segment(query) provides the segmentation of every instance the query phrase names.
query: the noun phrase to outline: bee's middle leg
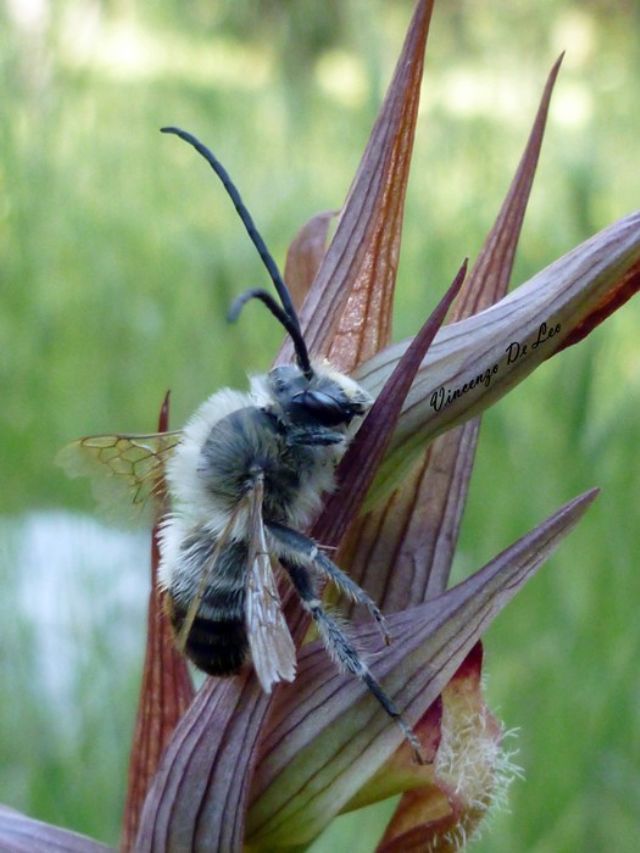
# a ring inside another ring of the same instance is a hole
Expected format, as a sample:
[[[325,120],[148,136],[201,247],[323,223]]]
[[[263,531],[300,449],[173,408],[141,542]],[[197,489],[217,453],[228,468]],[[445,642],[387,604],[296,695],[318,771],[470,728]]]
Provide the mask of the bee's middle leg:
[[[312,539],[292,529],[278,523],[267,523],[266,527],[275,543],[278,556],[282,555],[285,559],[289,555],[294,563],[315,567],[353,601],[366,607],[377,622],[386,644],[390,644],[391,638],[383,615],[380,610],[363,589],[362,589],[341,569],[326,556]]]

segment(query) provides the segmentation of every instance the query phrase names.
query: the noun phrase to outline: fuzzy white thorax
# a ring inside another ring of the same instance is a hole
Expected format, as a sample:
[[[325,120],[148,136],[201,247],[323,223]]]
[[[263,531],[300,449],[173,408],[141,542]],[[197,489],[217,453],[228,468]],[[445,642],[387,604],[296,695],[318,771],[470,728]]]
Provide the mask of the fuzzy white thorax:
[[[252,399],[248,394],[228,389],[222,389],[209,397],[195,412],[184,427],[182,440],[176,449],[167,466],[166,477],[172,502],[173,513],[181,515],[191,523],[205,523],[213,533],[222,532],[229,518],[228,507],[220,505],[210,491],[206,488],[206,484],[198,470],[200,462],[201,451],[213,426],[231,413],[254,404]]]
[[[174,570],[181,560],[181,548],[186,538],[197,525],[205,525],[214,537],[220,534],[227,526],[229,519],[229,507],[222,507],[208,489],[198,470],[202,448],[213,426],[223,418],[235,411],[253,405],[253,400],[248,394],[229,389],[221,389],[209,397],[195,412],[184,427],[182,439],[168,463],[165,474],[173,510],[162,522],[159,537],[160,552],[159,583],[161,588],[169,588],[175,581]],[[241,512],[238,518],[231,538],[241,538],[245,536],[247,521],[246,512]]]

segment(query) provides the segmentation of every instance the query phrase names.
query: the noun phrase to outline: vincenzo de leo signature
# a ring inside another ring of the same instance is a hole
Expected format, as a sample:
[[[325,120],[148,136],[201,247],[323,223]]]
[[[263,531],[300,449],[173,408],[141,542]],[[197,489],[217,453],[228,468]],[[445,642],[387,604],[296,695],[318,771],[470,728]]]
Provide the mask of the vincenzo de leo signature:
[[[475,388],[480,386],[489,387],[494,377],[499,374],[501,368],[510,366],[521,360],[558,335],[561,329],[560,322],[553,325],[544,322],[538,327],[537,335],[533,341],[529,342],[513,341],[505,348],[505,358],[495,363],[481,372],[475,375],[458,387],[448,388],[441,386],[432,393],[430,400],[430,407],[439,412]]]

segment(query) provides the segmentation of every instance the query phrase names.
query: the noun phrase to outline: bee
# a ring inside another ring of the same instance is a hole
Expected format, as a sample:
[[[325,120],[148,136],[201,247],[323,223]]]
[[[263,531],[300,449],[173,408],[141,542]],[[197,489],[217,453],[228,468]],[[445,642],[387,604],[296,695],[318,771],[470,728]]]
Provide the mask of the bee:
[[[270,693],[274,685],[295,680],[296,651],[282,609],[275,573],[284,572],[311,618],[327,650],[339,668],[361,679],[390,717],[396,721],[420,762],[420,741],[367,667],[341,623],[325,607],[318,592],[319,581],[329,581],[342,593],[368,609],[388,645],[390,639],[383,615],[367,594],[331,560],[319,545],[302,532],[321,508],[323,495],[336,487],[335,470],[357,428],[373,402],[369,394],[353,380],[325,363],[312,363],[288,289],[233,182],[214,154],[192,135],[174,127],[162,129],[187,141],[205,158],[226,189],[275,286],[280,302],[264,289],[254,288],[242,293],[231,306],[228,319],[235,321],[248,300],[258,299],[282,325],[294,344],[295,363],[275,367],[265,375],[251,377],[249,393],[224,388],[211,395],[195,412],[182,431],[145,435],[108,435],[81,438],[61,452],[59,461],[71,476],[98,471],[111,475],[110,482],[123,484],[137,507],[159,492],[164,480],[172,508],[160,525],[159,582],[178,648],[201,670],[211,676],[233,676],[251,662],[264,692]]]

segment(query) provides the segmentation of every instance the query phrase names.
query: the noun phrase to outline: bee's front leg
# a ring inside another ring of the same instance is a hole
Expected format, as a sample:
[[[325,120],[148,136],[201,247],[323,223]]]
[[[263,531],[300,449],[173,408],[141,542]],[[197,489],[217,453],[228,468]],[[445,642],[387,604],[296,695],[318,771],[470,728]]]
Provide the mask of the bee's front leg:
[[[343,443],[346,439],[344,433],[321,426],[306,426],[287,430],[286,442],[290,446],[324,446],[337,445]]]

